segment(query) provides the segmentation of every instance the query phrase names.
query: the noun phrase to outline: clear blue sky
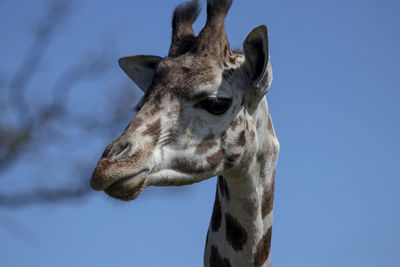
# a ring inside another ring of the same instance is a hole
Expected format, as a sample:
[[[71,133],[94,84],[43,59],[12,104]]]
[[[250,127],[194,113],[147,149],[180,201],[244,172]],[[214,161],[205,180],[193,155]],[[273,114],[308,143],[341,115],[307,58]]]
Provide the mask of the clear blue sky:
[[[232,47],[240,47],[245,36],[256,25],[265,24],[269,27],[271,56],[274,72],[274,82],[267,96],[278,137],[281,143],[281,151],[277,170],[272,245],[272,266],[336,267],[340,266],[383,267],[400,267],[400,174],[400,104],[399,68],[400,56],[400,2],[396,0],[339,0],[331,1],[309,0],[255,0],[251,1],[235,0],[227,19],[227,32]],[[215,178],[198,184],[167,193],[161,188],[150,188],[136,201],[124,204],[111,200],[100,193],[94,193],[84,202],[35,206],[18,210],[0,209],[0,267],[30,266],[183,266],[202,266],[203,249],[214,198]],[[127,1],[93,1],[76,2],[73,15],[59,28],[61,32],[50,45],[46,60],[51,67],[42,64],[36,85],[53,79],[68,65],[85,60],[84,53],[111,47],[113,62],[111,73],[106,77],[98,77],[106,83],[117,80],[130,84],[117,64],[117,59],[122,56],[145,53],[166,56],[170,40],[170,23],[173,7],[181,1]],[[21,62],[23,52],[31,40],[33,24],[40,16],[46,1],[22,1],[2,0],[0,4],[0,74],[8,75],[14,72]],[[76,90],[81,106],[86,107],[104,97],[89,84],[80,84]],[[107,141],[96,141],[95,145],[87,142],[78,152],[94,159],[99,157]],[[2,177],[0,188],[18,183],[18,177]],[[15,174],[30,175],[22,162]],[[204,11],[195,26],[197,31],[204,25]],[[53,151],[55,161],[68,151]]]

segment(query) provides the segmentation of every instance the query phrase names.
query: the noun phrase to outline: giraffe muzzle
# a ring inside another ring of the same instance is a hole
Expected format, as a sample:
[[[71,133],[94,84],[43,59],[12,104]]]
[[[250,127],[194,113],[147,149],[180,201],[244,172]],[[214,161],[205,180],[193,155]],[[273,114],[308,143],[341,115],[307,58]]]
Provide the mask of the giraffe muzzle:
[[[137,197],[143,190],[146,186],[146,183],[149,170],[147,168],[134,172],[125,172],[121,173],[113,172],[114,168],[109,168],[109,163],[105,163],[108,159],[101,159],[93,174],[91,179],[90,184],[93,190],[100,191],[104,191],[110,196],[122,200],[131,200]]]
[[[108,187],[109,188],[104,189],[105,193],[114,198],[115,198],[126,201],[132,200],[139,196],[139,195],[143,190],[146,186],[146,179],[145,175],[140,175],[146,171],[144,171],[135,176],[129,177],[122,179]]]
[[[122,191],[125,189],[135,187],[143,182],[144,178],[150,169],[147,166],[151,157],[151,153],[145,152],[140,148],[136,147],[132,142],[123,137],[120,137],[107,146],[92,175],[90,183],[92,190],[99,191],[109,189],[108,192]],[[116,195],[111,193],[110,195]]]

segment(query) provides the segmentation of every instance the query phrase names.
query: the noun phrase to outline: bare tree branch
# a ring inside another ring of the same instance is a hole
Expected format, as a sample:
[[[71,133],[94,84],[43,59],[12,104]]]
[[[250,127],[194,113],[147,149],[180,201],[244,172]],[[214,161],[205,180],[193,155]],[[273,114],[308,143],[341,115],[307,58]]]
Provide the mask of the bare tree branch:
[[[2,126],[0,129],[0,172],[4,168],[9,166],[10,162],[14,161],[18,156],[21,150],[30,142],[31,138],[31,134],[30,129],[15,129],[10,126]]]
[[[78,186],[73,187],[67,186],[62,187],[64,188],[46,189],[41,188],[32,192],[20,192],[15,194],[9,195],[4,194],[0,192],[0,207],[5,208],[15,208],[44,203],[49,203],[53,204],[58,203],[62,201],[73,200],[77,200],[82,198],[86,196],[90,191],[89,185],[87,181],[86,183]]]
[[[32,81],[38,74],[37,67],[44,59],[47,51],[53,39],[60,33],[59,26],[67,19],[71,9],[71,1],[65,0],[49,0],[49,5],[39,22],[32,41],[25,52],[20,66],[10,80],[0,77],[0,93],[9,99],[8,103],[1,98],[0,108],[5,115],[0,121],[0,179],[3,183],[6,171],[18,169],[21,165],[21,159],[29,158],[30,163],[46,166],[47,159],[44,151],[50,147],[66,147],[71,130],[77,130],[83,135],[78,139],[89,140],[95,130],[96,136],[108,140],[115,135],[114,131],[121,128],[133,114],[132,107],[134,96],[130,87],[128,91],[122,84],[114,85],[112,97],[105,108],[105,112],[98,116],[78,112],[69,107],[74,105],[73,90],[82,82],[91,82],[103,92],[112,92],[99,82],[100,78],[106,75],[112,65],[110,53],[105,49],[96,53],[86,53],[81,57],[86,59],[68,67],[58,77],[53,84],[47,84],[42,88],[33,88]],[[39,170],[39,175],[20,174],[16,177],[7,177],[7,179],[21,179],[25,182],[31,183],[33,190],[24,190],[13,187],[13,192],[7,192],[7,187],[0,185],[0,209],[17,208],[46,203],[50,204],[73,200],[80,200],[87,196],[90,191],[88,169],[92,169],[97,160],[97,154],[93,160],[71,157],[62,162],[67,176],[80,178],[66,184],[60,171],[56,168]],[[34,90],[39,97],[42,91],[51,92],[49,103],[28,107],[27,102],[27,90]],[[51,187],[42,183],[36,183],[38,177],[51,182]],[[173,195],[184,190],[173,190]],[[76,148],[71,147],[69,153]],[[17,118],[16,122],[12,118]]]
[[[68,10],[71,6],[71,1],[63,0],[59,0],[50,2],[47,12],[40,20],[32,42],[26,51],[20,66],[11,79],[10,88],[10,102],[16,109],[21,120],[24,124],[29,123],[26,115],[29,111],[28,107],[25,100],[24,93],[25,89],[36,73],[37,67],[41,61],[49,45],[57,27],[66,19]]]
[[[18,119],[16,124],[5,120],[0,121],[0,178],[6,170],[11,169],[16,161],[29,153],[29,148],[34,151],[45,148],[53,144],[63,144],[63,134],[49,136],[48,131],[51,125],[59,125],[58,130],[62,133],[71,128],[79,128],[88,136],[93,129],[101,129],[100,133],[107,136],[115,126],[124,121],[129,113],[127,109],[122,112],[118,103],[108,108],[108,113],[113,112],[109,118],[96,118],[83,114],[79,114],[68,109],[69,93],[82,81],[97,80],[105,74],[111,66],[109,53],[104,50],[97,54],[89,53],[84,54],[85,61],[69,67],[60,76],[53,86],[47,85],[53,95],[51,102],[38,107],[28,107],[26,100],[26,92],[37,73],[37,67],[42,61],[53,38],[60,32],[55,30],[67,19],[71,6],[71,1],[65,0],[49,1],[49,5],[39,22],[32,41],[30,45],[25,52],[21,64],[9,81],[2,79],[0,83],[2,94],[9,92],[9,103],[2,103],[8,114],[16,115]],[[55,185],[50,188],[46,187],[40,187],[29,192],[19,191],[12,193],[5,193],[6,187],[0,187],[0,207],[14,208],[43,203],[54,203],[74,199],[81,199],[89,193],[88,175],[80,168],[82,159],[73,159],[66,163],[71,166],[70,175],[76,170],[81,170],[79,176],[83,177],[74,185],[66,185],[59,181],[57,177],[51,177]],[[18,177],[18,179],[34,179],[27,174],[26,177]],[[51,172],[43,171],[43,176],[51,176]],[[91,164],[86,163],[86,167],[92,168]],[[39,96],[41,89],[36,89]],[[116,89],[121,91],[121,87]]]

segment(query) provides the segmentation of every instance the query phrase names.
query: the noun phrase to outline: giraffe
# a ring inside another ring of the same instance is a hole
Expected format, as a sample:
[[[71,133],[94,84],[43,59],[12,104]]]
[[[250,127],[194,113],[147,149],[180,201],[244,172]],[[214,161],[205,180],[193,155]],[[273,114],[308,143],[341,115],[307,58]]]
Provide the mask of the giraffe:
[[[145,92],[138,105],[138,112],[121,135],[107,146],[94,171],[90,182],[92,189],[99,191],[104,190],[109,196],[126,201],[135,199],[148,186],[178,186],[196,183],[214,176],[218,176],[215,200],[204,252],[204,266],[270,266],[270,251],[275,173],[279,150],[279,144],[274,129],[265,95],[271,86],[272,72],[269,54],[267,29],[265,25],[256,26],[243,41],[243,51],[231,51],[225,30],[225,19],[233,0],[207,0],[207,23],[197,36],[191,28],[200,11],[198,0],[194,0],[175,7],[172,22],[172,41],[167,57],[138,55],[121,58],[119,64],[129,77]]]

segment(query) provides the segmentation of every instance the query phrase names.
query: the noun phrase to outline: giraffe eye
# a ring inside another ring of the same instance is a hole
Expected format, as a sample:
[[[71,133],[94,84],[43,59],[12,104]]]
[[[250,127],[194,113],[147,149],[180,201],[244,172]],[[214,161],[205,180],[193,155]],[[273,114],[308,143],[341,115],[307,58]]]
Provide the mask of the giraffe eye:
[[[232,102],[232,100],[228,98],[220,97],[208,97],[195,105],[195,108],[201,108],[207,111],[212,114],[216,115],[220,115],[226,112],[229,108]]]

